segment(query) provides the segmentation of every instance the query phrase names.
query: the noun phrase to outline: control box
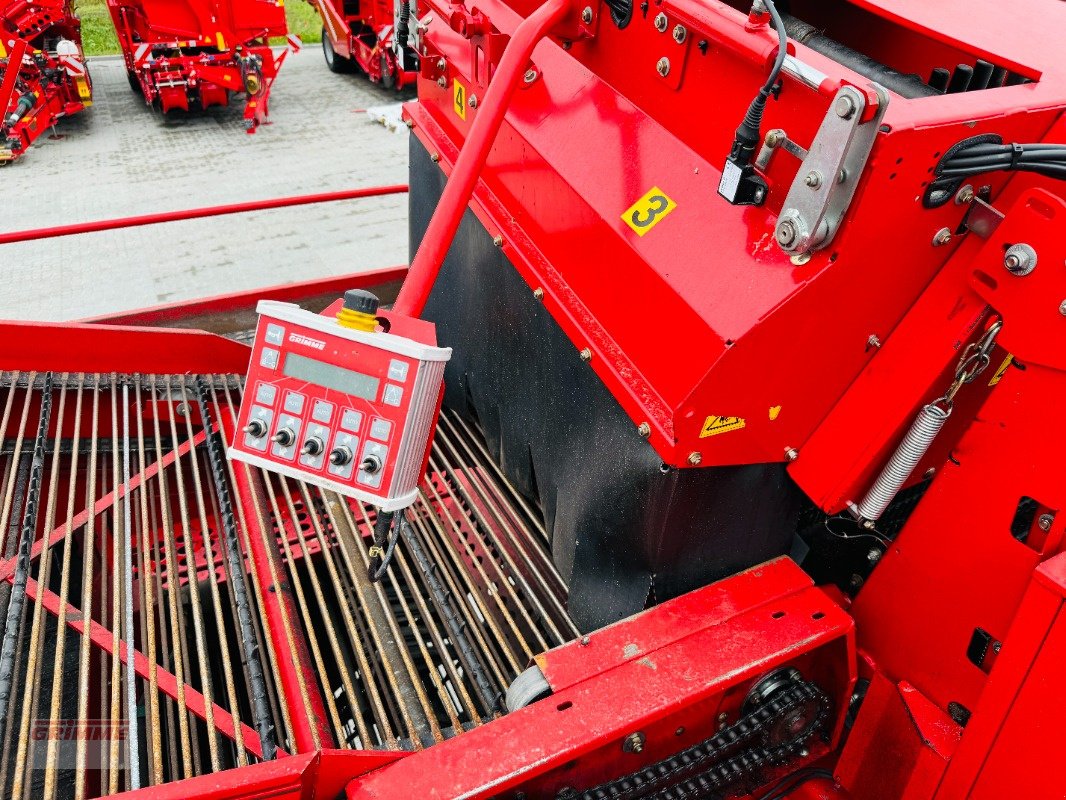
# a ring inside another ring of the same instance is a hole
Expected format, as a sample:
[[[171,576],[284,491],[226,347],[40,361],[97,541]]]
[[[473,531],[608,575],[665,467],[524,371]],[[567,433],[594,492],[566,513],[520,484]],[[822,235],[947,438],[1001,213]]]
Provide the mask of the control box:
[[[259,317],[239,418],[239,428],[229,450],[230,457],[347,495],[389,511],[403,509],[416,499],[440,405],[444,368],[452,349],[436,347],[432,324],[409,319],[406,326],[428,342],[373,329],[373,315],[355,314],[371,321],[360,330],[344,324],[346,310],[334,317],[317,314],[284,302],[262,301],[256,306]],[[392,324],[390,330],[405,326]]]

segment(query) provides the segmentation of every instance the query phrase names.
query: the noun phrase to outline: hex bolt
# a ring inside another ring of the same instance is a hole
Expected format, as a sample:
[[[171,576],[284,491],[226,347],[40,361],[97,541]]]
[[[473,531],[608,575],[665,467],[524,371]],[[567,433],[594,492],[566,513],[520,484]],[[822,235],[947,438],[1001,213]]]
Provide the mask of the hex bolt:
[[[436,64],[437,71],[444,71],[446,67],[446,62],[444,58],[439,58]]]
[[[873,548],[868,551],[867,556],[867,560],[872,563],[876,563],[880,560],[882,556],[882,552],[875,548]]]
[[[672,33],[674,41],[680,44],[686,40],[687,36],[687,30],[683,25],[677,24],[673,29]]]
[[[870,334],[867,340],[867,349],[875,348],[879,348],[882,346],[882,342],[876,334]]]
[[[663,13],[659,13],[654,19],[654,25],[657,31],[661,32],[665,32],[668,26],[668,21],[666,15]]]
[[[622,748],[625,752],[640,753],[643,751],[645,742],[645,735],[639,731],[628,735],[623,742]]]
[[[1061,315],[1066,316],[1066,300],[1064,300],[1060,303],[1059,310],[1059,311]]]
[[[1049,513],[1044,513],[1038,519],[1038,527],[1045,532],[1049,531],[1054,521],[1054,515]]]
[[[805,178],[805,185],[813,189],[817,189],[822,183],[822,175],[817,171],[810,171]]]
[[[437,153],[432,153],[431,156],[431,161],[435,163],[439,162],[440,160],[440,155]]]
[[[593,11],[591,7],[586,6],[581,13],[581,19],[583,23],[587,25],[591,23],[593,19]]]
[[[643,438],[647,438],[650,434],[651,430],[650,425],[646,422],[641,422],[637,430],[639,435]]]
[[[471,109],[476,109],[478,104],[478,100],[476,95],[471,94],[468,100],[468,104]]]
[[[954,200],[955,204],[960,205],[971,203],[975,197],[975,193],[972,185],[966,184],[957,191]]]
[[[544,290],[539,287],[533,290],[533,295],[534,299],[538,300],[542,300],[544,296]]]
[[[498,248],[502,247],[504,243],[504,239],[502,235],[498,235],[493,238],[493,242],[494,246]]]
[[[437,85],[441,88],[447,88],[447,82],[444,76],[440,76],[437,81]]]
[[[1029,245],[1024,243],[1019,243],[1008,248],[1004,256],[1004,267],[1012,274],[1016,276],[1025,276],[1031,273],[1037,265],[1038,260],[1036,251]]]
[[[534,69],[528,69],[524,74],[524,82],[528,84],[533,82],[537,79],[538,75],[537,71]]]
[[[945,227],[937,231],[932,240],[932,246],[941,246],[949,243],[953,237],[950,228]]]
[[[700,453],[695,451],[690,453],[687,459],[688,463],[693,466],[696,466],[700,464],[702,460],[702,457]]]
[[[799,454],[797,449],[790,447],[785,447],[785,454],[786,458],[790,461],[795,461],[798,457]]]
[[[656,67],[657,71],[660,76],[665,77],[670,73],[670,63],[669,58],[663,57],[658,60]]]
[[[586,347],[581,350],[579,355],[582,361],[587,362],[591,360],[593,355],[591,349]]]
[[[854,99],[849,94],[842,94],[834,103],[834,112],[841,118],[847,120],[851,118],[857,109]]]

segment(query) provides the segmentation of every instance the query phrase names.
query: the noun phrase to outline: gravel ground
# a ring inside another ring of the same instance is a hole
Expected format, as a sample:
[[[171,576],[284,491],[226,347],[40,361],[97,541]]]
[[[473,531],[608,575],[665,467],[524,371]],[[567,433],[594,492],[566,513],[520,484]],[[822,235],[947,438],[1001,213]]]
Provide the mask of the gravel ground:
[[[331,74],[325,67],[318,46],[309,46],[285,62],[271,96],[271,122],[251,137],[243,132],[242,103],[167,121],[130,90],[121,59],[91,59],[95,106],[57,125],[55,138],[42,137],[24,158],[0,171],[0,230],[12,231],[124,216],[366,186],[407,182],[407,130],[390,130],[369,118],[364,109],[406,100],[357,76]],[[406,196],[400,195],[203,219],[0,246],[0,319],[66,320],[235,291],[407,263]]]

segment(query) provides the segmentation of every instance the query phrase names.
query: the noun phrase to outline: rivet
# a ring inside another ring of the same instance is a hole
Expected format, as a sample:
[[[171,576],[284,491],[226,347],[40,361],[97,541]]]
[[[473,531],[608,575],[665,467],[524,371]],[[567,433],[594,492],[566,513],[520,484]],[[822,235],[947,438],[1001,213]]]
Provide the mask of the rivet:
[[[670,63],[669,58],[663,57],[658,60],[656,66],[656,70],[660,76],[665,77],[670,73]]]
[[[579,355],[582,361],[589,362],[592,358],[592,353],[591,349],[586,347],[581,350]]]
[[[646,422],[641,422],[637,430],[639,435],[643,438],[647,438],[650,434],[651,430],[650,425]]]
[[[856,110],[856,104],[853,98],[847,94],[843,94],[834,102],[834,111],[841,119],[850,119]]]
[[[693,466],[696,466],[700,464],[702,460],[702,455],[698,452],[693,452],[689,454],[687,459],[688,463]]]

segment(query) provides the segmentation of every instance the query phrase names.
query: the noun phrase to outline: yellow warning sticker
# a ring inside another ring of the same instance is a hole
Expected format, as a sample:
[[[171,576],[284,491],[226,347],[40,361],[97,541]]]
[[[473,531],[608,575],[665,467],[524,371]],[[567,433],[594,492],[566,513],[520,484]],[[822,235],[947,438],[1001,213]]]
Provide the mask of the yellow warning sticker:
[[[453,109],[458,116],[464,120],[466,119],[467,99],[467,94],[466,87],[456,78],[453,85]]]
[[[732,416],[712,416],[707,417],[703,425],[699,438],[705,438],[738,430],[744,428],[746,424],[746,420],[744,418]]]
[[[622,214],[622,219],[641,238],[678,206],[659,187],[653,187]]]
[[[1006,371],[1010,366],[1013,361],[1013,354],[1008,354],[1003,361],[990,380],[987,386],[994,386],[998,384]]]

